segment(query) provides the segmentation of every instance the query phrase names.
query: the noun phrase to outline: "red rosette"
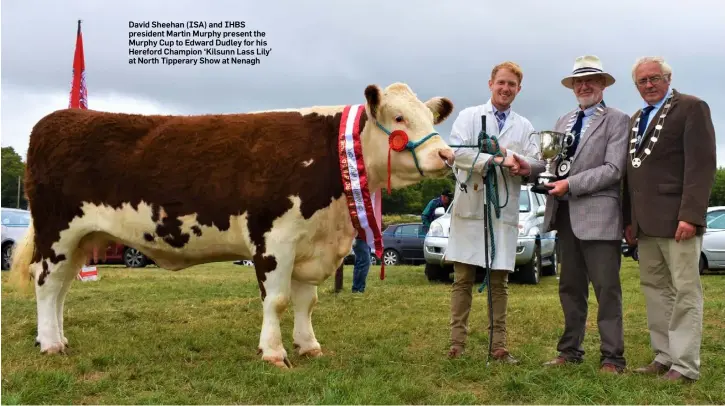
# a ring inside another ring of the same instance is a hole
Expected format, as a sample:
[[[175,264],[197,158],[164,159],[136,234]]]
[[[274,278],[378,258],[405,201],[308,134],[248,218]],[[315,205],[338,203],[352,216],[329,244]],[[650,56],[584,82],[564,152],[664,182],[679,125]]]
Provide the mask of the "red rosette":
[[[390,134],[389,141],[390,148],[395,151],[398,152],[404,151],[408,143],[408,138],[407,133],[401,130],[395,130]]]

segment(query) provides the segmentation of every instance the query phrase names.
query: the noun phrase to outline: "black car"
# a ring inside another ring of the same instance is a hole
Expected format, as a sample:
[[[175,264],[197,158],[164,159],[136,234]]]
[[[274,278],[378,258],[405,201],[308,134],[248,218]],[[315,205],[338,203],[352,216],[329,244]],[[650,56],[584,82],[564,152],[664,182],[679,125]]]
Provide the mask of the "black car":
[[[383,258],[385,265],[397,265],[405,263],[414,264],[425,263],[424,253],[423,249],[425,237],[422,223],[405,223],[391,225],[384,230],[383,235],[383,243],[384,245]]]

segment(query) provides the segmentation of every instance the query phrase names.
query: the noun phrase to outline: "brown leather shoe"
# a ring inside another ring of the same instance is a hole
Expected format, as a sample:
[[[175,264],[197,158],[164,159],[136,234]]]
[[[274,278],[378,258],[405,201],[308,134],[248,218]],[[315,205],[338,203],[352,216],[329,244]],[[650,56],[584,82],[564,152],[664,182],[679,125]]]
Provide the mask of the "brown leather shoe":
[[[609,363],[604,363],[600,369],[600,372],[615,374],[620,374],[623,370],[624,369],[620,368],[613,364]]]
[[[557,366],[566,364],[568,362],[565,358],[561,356],[557,356],[556,358],[543,364],[545,366]]]
[[[641,367],[634,370],[635,373],[648,374],[653,375],[658,374],[656,375],[667,373],[669,369],[669,366],[660,363],[656,361],[654,361],[644,367]]]
[[[458,358],[462,355],[464,351],[463,347],[457,346],[451,346],[447,355],[449,359],[453,359]]]
[[[512,356],[510,354],[505,348],[500,348],[492,351],[491,355],[495,360],[510,364],[517,364],[520,362]]]
[[[673,381],[671,382],[679,381],[687,383],[691,383],[695,381],[694,380],[683,375],[679,372],[673,369],[670,369],[666,374],[661,377],[661,379],[663,379],[667,381]]]

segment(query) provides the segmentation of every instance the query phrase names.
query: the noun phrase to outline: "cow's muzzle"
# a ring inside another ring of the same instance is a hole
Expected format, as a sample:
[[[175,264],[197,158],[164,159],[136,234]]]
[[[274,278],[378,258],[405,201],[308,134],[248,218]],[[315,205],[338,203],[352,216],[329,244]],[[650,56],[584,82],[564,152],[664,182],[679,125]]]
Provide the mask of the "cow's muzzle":
[[[440,149],[438,152],[439,157],[442,159],[447,166],[452,167],[453,164],[455,160],[455,156],[453,151],[450,149]]]

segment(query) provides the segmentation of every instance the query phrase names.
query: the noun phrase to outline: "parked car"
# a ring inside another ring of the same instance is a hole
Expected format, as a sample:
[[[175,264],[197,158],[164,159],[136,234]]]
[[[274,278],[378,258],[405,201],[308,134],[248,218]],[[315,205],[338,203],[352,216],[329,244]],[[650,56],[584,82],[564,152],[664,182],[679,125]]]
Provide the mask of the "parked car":
[[[89,265],[100,264],[123,264],[127,267],[132,268],[141,268],[154,263],[141,252],[135,248],[129,247],[119,243],[111,243],[106,250],[106,259],[102,260],[99,252],[99,256],[98,261],[94,261],[92,257],[89,260]]]
[[[2,271],[10,270],[12,252],[17,242],[21,240],[27,231],[30,223],[30,212],[24,209],[8,208],[0,208],[2,228],[0,232],[2,241],[1,245],[2,249]]]
[[[354,264],[355,260],[355,254],[351,247],[350,253],[349,251],[348,255],[344,258],[343,264],[350,265]],[[380,259],[376,256],[374,252],[371,252],[371,265],[376,265],[380,264]],[[374,250],[374,246],[370,248]]]
[[[703,236],[702,251],[699,263],[699,270],[701,274],[708,270],[716,270],[725,269],[725,206],[708,207],[706,218],[707,227]]]
[[[386,266],[398,265],[406,263],[411,264],[420,264],[425,262],[425,258],[423,252],[423,247],[425,236],[423,232],[423,226],[421,222],[412,223],[394,224],[387,227],[382,233],[384,250],[382,259]]]
[[[701,253],[699,261],[699,273],[702,274],[708,270],[720,270],[725,269],[725,206],[715,206],[707,208],[706,223],[706,229],[703,238]],[[629,247],[627,243],[623,240],[623,252],[624,256],[629,256],[638,262],[638,247]]]
[[[555,275],[558,271],[558,252],[556,236],[556,231],[541,232],[545,210],[545,196],[532,192],[529,185],[522,185],[519,198],[519,234],[516,250],[516,260],[515,279],[528,284],[538,284],[542,275]],[[450,211],[454,204],[451,204],[445,213],[441,207],[436,212],[437,219],[433,221],[424,242],[424,255],[426,263],[425,274],[430,281],[450,281],[453,270],[452,263],[444,258],[447,246],[450,226]],[[484,249],[484,241],[482,237],[480,249]],[[476,280],[482,280],[479,275]]]

